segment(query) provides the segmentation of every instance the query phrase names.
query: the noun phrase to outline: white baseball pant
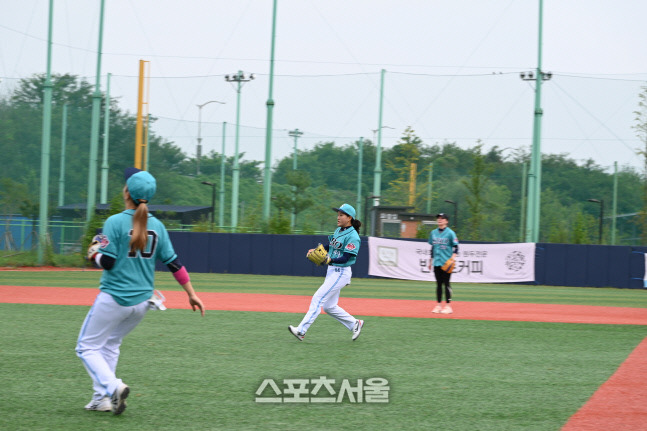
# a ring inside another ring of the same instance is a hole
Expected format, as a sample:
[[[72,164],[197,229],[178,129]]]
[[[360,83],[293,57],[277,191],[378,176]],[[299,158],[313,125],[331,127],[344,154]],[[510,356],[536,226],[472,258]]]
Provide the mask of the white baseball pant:
[[[305,333],[321,312],[322,308],[329,315],[341,323],[352,331],[357,319],[355,318],[338,305],[339,296],[342,288],[350,283],[352,274],[351,267],[344,267],[328,266],[327,274],[324,282],[315,293],[312,298],[308,311],[297,328],[298,332]]]
[[[149,308],[148,300],[133,306],[120,306],[109,293],[100,292],[86,317],[80,332],[76,347],[76,351],[93,381],[94,399],[100,399],[111,395],[122,382],[115,374],[120,351],[120,346],[124,337],[140,323]]]

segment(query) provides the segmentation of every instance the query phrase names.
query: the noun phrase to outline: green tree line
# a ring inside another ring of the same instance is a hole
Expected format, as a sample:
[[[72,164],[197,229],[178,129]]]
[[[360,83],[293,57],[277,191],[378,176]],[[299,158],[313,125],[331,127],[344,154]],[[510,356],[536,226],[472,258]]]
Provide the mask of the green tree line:
[[[455,206],[444,201],[449,200],[457,203],[459,237],[463,240],[486,241],[518,241],[524,238],[520,229],[524,213],[523,171],[530,158],[527,151],[506,149],[495,145],[484,152],[485,142],[478,141],[469,149],[460,148],[453,142],[426,143],[409,127],[395,145],[382,151],[382,205],[405,206],[415,213],[454,213]],[[330,208],[345,202],[356,205],[360,141],[348,142],[320,142],[311,149],[298,151],[298,170],[293,172],[291,155],[273,165],[272,186],[272,220],[267,225],[261,220],[263,181],[260,161],[245,160],[245,153],[239,155],[240,177],[239,230],[290,233],[290,216],[296,211],[296,232],[330,231],[336,224]],[[542,160],[542,182],[540,242],[597,243],[600,205],[587,201],[592,198],[604,201],[606,217],[610,215],[613,195],[613,175],[591,160],[578,163],[564,154],[544,154]],[[0,152],[4,160],[0,176],[0,214],[34,215],[38,212],[44,75],[36,75],[22,80],[11,93],[0,97]],[[49,193],[50,213],[56,213],[60,168],[63,106],[67,106],[65,203],[85,203],[87,199],[88,161],[93,87],[78,76],[54,75]],[[214,151],[200,157],[200,176],[195,175],[196,159],[183,153],[173,142],[151,132],[149,142],[149,169],[158,179],[158,192],[153,203],[210,206],[212,189],[201,184],[206,180],[219,186],[222,155]],[[617,211],[618,215],[638,213],[637,217],[618,218],[616,244],[644,243],[647,236],[647,164],[643,173],[628,167],[618,167]],[[110,101],[109,200],[119,195],[123,186],[122,169],[133,164],[136,117],[119,108],[118,99]],[[372,195],[376,153],[376,143],[366,139],[361,142],[362,152],[361,201],[364,208],[368,196]],[[225,225],[230,218],[232,157],[225,157]],[[637,133],[645,141],[645,96],[643,92],[636,115]],[[604,217],[604,243],[610,242],[611,219]],[[411,187],[412,166],[415,166],[415,191]],[[363,209],[357,217],[365,223]],[[105,112],[105,97],[100,112]],[[103,158],[100,144],[99,161]]]

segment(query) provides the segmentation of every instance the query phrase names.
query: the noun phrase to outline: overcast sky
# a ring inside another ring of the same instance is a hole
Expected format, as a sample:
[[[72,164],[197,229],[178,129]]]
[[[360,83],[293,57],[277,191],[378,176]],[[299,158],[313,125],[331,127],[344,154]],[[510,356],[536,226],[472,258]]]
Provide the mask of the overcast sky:
[[[278,0],[274,92],[274,159],[291,154],[293,143],[287,131],[297,128],[304,132],[298,147],[311,148],[318,142],[332,140],[343,146],[361,137],[373,139],[378,123],[381,68],[385,70],[383,125],[383,146],[392,147],[409,125],[426,144],[456,142],[465,149],[480,140],[488,147],[531,149],[535,83],[521,80],[518,73],[537,68],[539,2],[530,0],[454,1],[418,0]],[[205,1],[135,0],[106,0],[100,90],[106,91],[106,74],[111,73],[111,94],[127,112],[136,113],[138,60],[150,61],[150,113],[159,119],[154,130],[194,156],[198,126],[198,105],[213,99],[227,103],[206,105],[202,111],[203,152],[221,149],[223,122],[227,122],[225,153],[232,156],[236,115],[236,90],[223,76],[242,70],[257,77],[243,86],[241,94],[240,149],[248,160],[264,160],[272,13],[272,0]],[[544,0],[543,29],[543,70],[554,74],[542,87],[542,152],[552,154],[564,153],[578,162],[590,158],[609,170],[614,164],[643,167],[634,151],[641,145],[633,129],[641,89],[646,83],[647,3],[643,0]],[[0,0],[0,94],[6,94],[22,78],[46,71],[48,0]],[[77,74],[95,84],[100,0],[54,0],[54,12],[52,72]]]

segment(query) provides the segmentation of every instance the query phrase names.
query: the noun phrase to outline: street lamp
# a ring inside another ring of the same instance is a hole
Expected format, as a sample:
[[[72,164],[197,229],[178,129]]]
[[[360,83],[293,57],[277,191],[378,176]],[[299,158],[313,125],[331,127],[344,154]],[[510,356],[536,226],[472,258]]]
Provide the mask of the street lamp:
[[[603,200],[593,199],[588,199],[588,202],[591,202],[600,204],[599,225],[599,244],[602,244],[603,228],[603,222],[604,206],[604,202]]]
[[[203,107],[211,103],[225,104],[225,102],[215,100],[211,100],[201,104],[197,104],[198,110],[199,108],[198,128],[197,149],[196,154],[197,156],[196,161],[197,169],[196,174],[200,176],[200,160],[202,151],[201,140],[202,142],[201,133],[201,112]]]
[[[458,203],[454,201],[450,200],[445,200],[446,203],[449,203],[453,205],[454,207],[454,225],[453,223],[454,229],[456,229],[458,228],[457,221],[457,217],[458,211],[457,206],[458,208]]]
[[[376,142],[377,136],[377,132],[381,130],[382,129],[395,129],[394,127],[386,126],[382,126],[382,127],[375,129],[370,129],[372,130],[374,139],[373,140],[373,144],[377,143]]]
[[[213,232],[215,213],[215,205],[216,189],[216,185],[213,183],[206,181],[202,181],[202,184],[207,185],[212,187],[212,207],[210,220],[211,224],[211,229]]]
[[[234,161],[232,171],[232,207],[231,224],[233,229],[236,229],[238,218],[238,203],[239,181],[239,163],[238,159],[239,149],[239,137],[240,115],[240,98],[242,83],[255,79],[254,74],[250,74],[246,77],[243,71],[239,71],[235,74],[229,75],[225,75],[225,80],[228,82],[236,82],[237,100],[236,126],[235,141],[235,148]]]

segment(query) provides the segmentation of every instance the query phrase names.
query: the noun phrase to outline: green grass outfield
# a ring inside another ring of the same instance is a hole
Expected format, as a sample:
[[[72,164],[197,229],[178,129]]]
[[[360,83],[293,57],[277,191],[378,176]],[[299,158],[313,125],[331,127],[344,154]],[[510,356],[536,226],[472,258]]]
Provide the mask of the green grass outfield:
[[[299,342],[286,331],[286,325],[299,323],[303,313],[267,313],[208,311],[204,318],[187,310],[152,311],[124,341],[118,374],[132,389],[126,412],[121,416],[82,410],[91,397],[91,382],[73,349],[87,306],[0,304],[1,328],[0,335],[0,429],[13,430],[239,430],[365,430],[384,429],[431,430],[558,430],[614,371],[647,334],[646,326],[483,321],[370,317],[360,339],[351,343],[349,331],[324,314],[311,327],[305,342]],[[330,404],[256,404],[255,393],[264,379],[272,379],[282,388],[284,379],[315,379],[323,376],[340,381],[381,377],[389,380],[389,404],[343,402]],[[646,307],[647,292],[613,289],[560,288],[532,286],[455,284],[456,302],[465,301],[525,302]],[[324,278],[205,274],[191,274],[197,290],[311,295]],[[342,289],[342,296],[412,299],[432,299],[431,283],[354,278],[352,285]],[[99,272],[4,272],[0,272],[1,285],[36,285],[92,287],[98,284]],[[179,289],[169,274],[160,273],[157,277],[161,290]]]

